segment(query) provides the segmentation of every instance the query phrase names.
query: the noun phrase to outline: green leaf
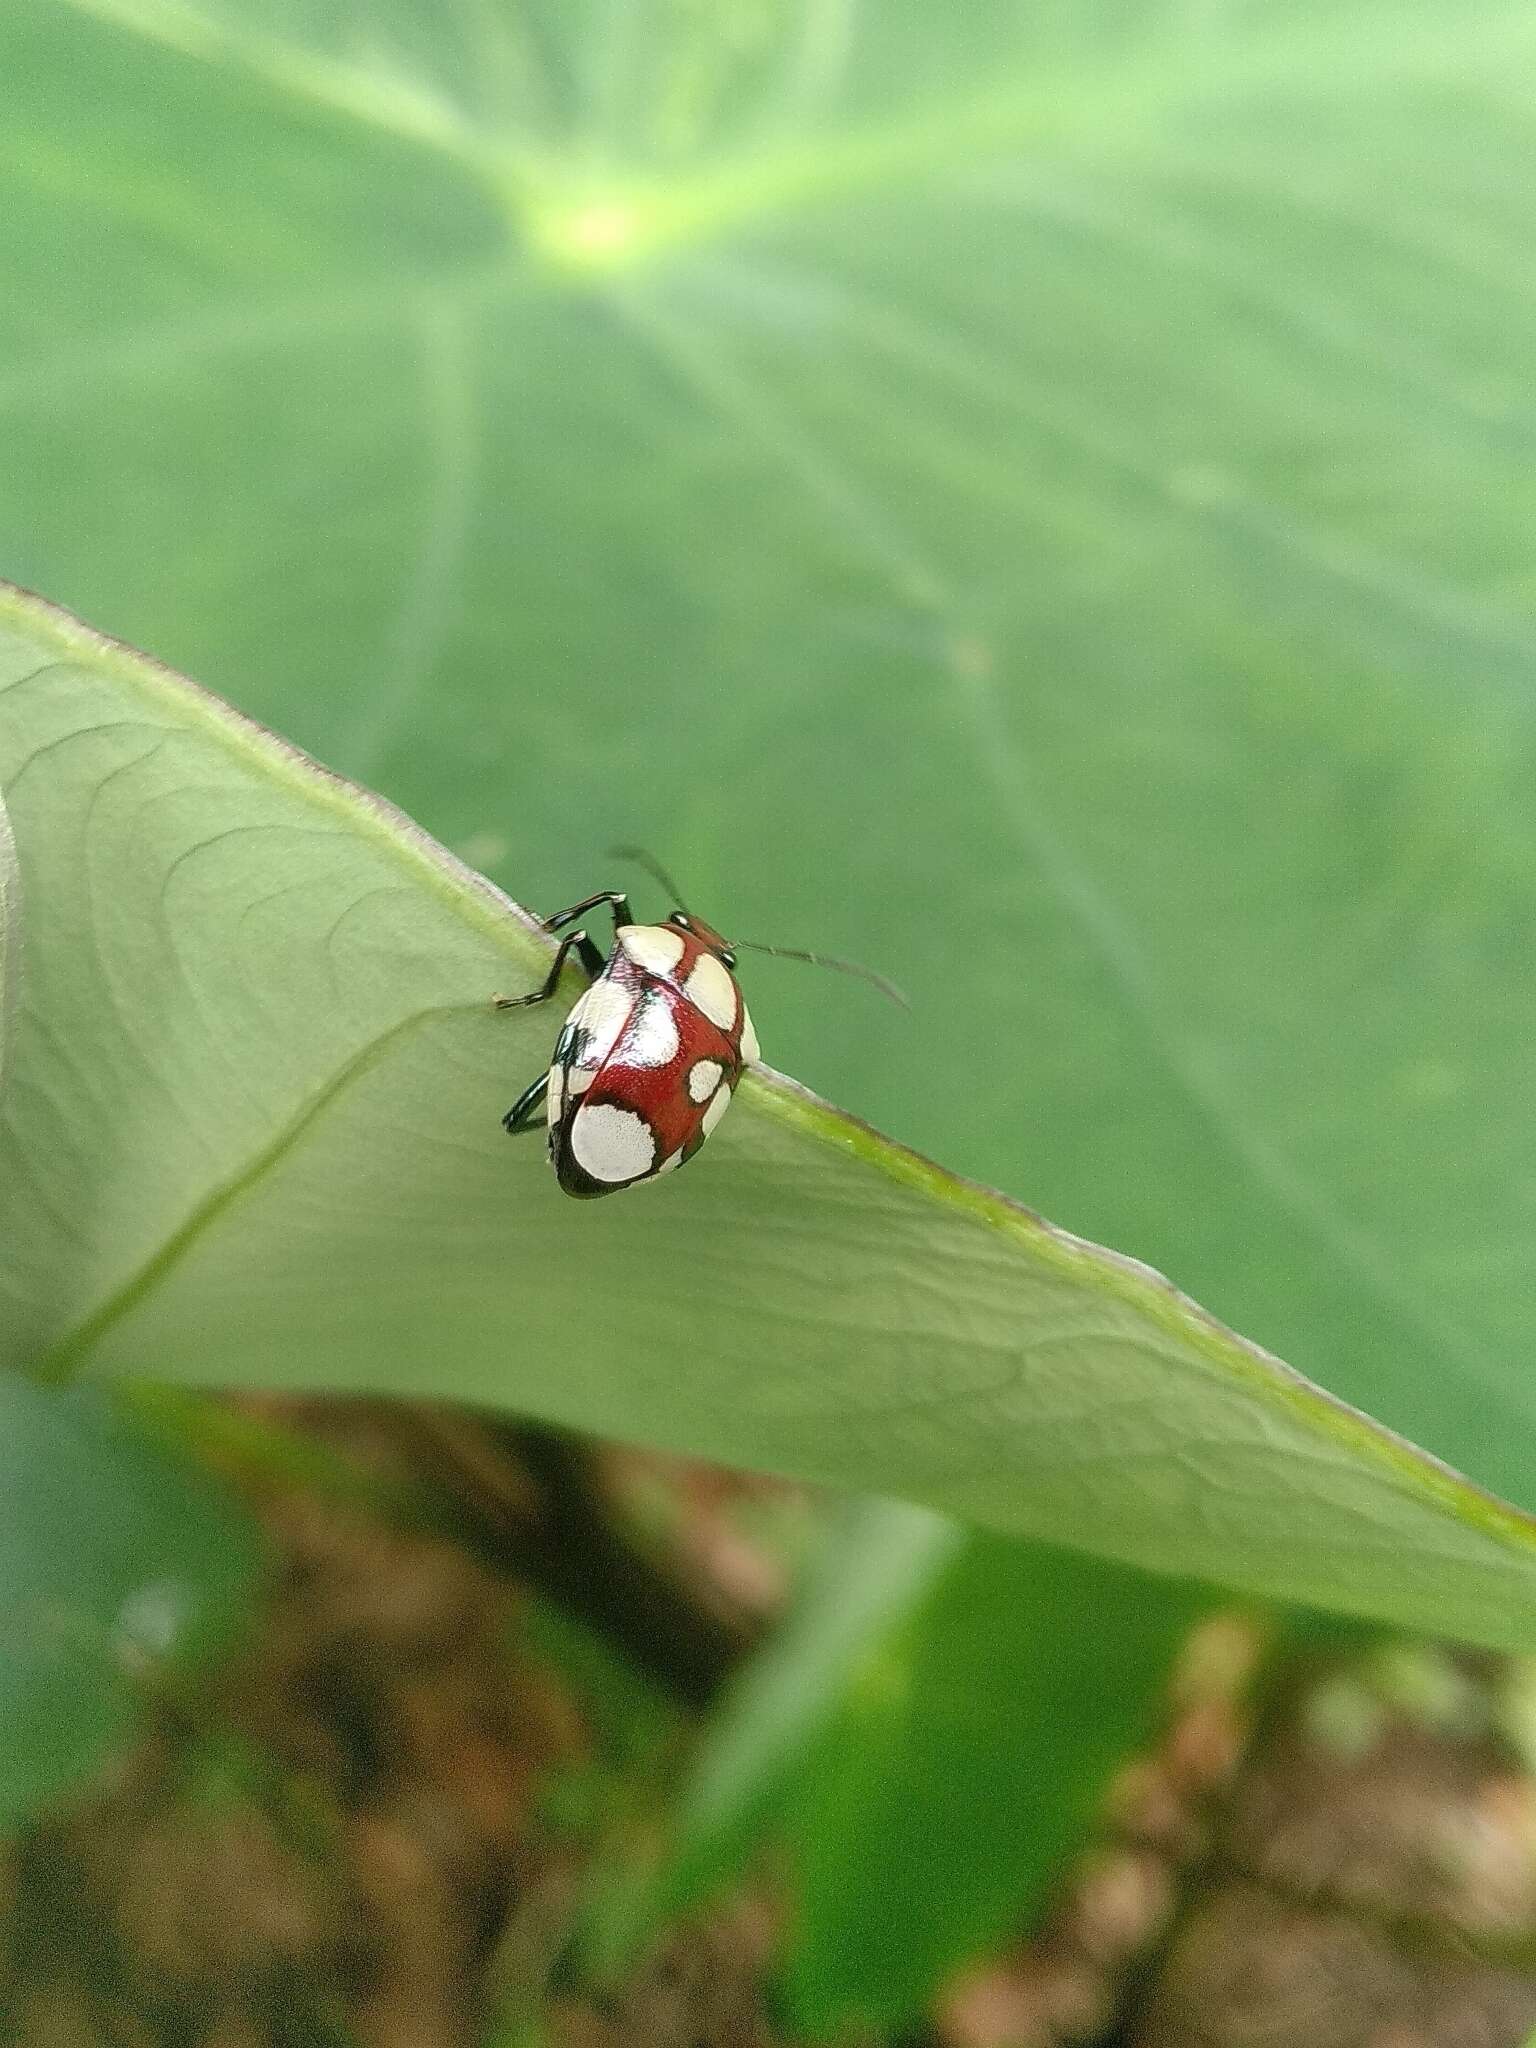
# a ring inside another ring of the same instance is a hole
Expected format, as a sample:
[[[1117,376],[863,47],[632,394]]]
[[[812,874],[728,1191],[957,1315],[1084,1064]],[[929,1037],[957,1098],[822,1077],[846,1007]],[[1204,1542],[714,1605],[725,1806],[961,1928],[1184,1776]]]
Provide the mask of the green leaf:
[[[534,986],[550,943],[420,832],[164,671],[16,593],[0,596],[0,779],[8,788],[28,915],[27,971],[0,1148],[2,1357],[60,1377],[84,1371],[212,1384],[428,1393],[519,1409],[583,1428],[929,1504],[994,1527],[1141,1566],[1499,1644],[1536,1643],[1536,1528],[1225,1331],[1145,1268],[1092,1247],[905,1151],[764,1070],[689,1171],[616,1200],[578,1205],[559,1194],[536,1145],[506,1140],[498,1112],[548,1056],[555,1022],[539,1012],[493,1013],[490,992]]]
[[[130,1734],[146,1682],[161,1688],[224,1644],[248,1612],[258,1556],[250,1524],[209,1482],[159,1451],[92,1389],[43,1389],[9,1372],[0,1375],[0,1825],[12,1825],[77,1784]]]
[[[665,1851],[651,1868],[610,1879],[593,1912],[589,1960],[599,1973],[620,1975],[665,1923],[737,1879],[765,1836],[787,1826],[797,1854],[796,1931],[786,1978],[798,2025],[820,2036],[846,2024],[887,2025],[918,2012],[953,1968],[1029,1917],[1099,1813],[1109,1776],[1150,1729],[1170,1667],[1211,1594],[1081,1556],[979,1535],[923,1510],[877,1499],[854,1504],[817,1558],[784,1623],[743,1669],[711,1715],[670,1810]]]
[[[671,1917],[685,1913],[737,1878],[827,1733],[855,1674],[909,1617],[967,1544],[960,1527],[943,1517],[902,1503],[858,1501],[843,1513],[807,1574],[784,1621],[740,1670],[711,1714],[670,1809],[665,1847],[651,1868],[619,1871],[597,1901],[591,1928],[591,1960],[598,1973],[618,1975]]]
[[[797,2023],[820,2039],[848,2023],[890,2025],[920,2012],[948,1973],[1009,1931],[1026,1925],[1100,1814],[1110,1776],[1151,1733],[1171,1664],[1211,1594],[1067,1553],[979,1536],[961,1547],[901,1629],[868,1646],[792,1812],[799,1876],[796,1934],[785,1976]]]

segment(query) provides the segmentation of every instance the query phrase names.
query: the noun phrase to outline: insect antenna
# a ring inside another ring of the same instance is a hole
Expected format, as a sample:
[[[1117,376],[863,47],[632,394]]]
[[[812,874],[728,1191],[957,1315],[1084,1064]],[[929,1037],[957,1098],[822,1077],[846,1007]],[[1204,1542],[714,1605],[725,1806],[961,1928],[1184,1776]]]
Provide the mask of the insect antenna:
[[[729,944],[734,949],[752,950],[775,957],[791,959],[842,972],[867,981],[898,1006],[909,1011],[912,1006],[904,993],[885,977],[861,964],[822,954],[750,941],[732,939]],[[609,858],[631,861],[644,869],[668,891],[681,910],[691,915],[676,882],[656,857],[643,847],[625,844],[612,846],[607,851]]]
[[[645,848],[633,845],[617,845],[607,849],[607,857],[633,862],[643,868],[668,891],[673,901],[686,913],[688,908],[675,881],[655,856]]]
[[[791,959],[842,972],[867,981],[900,1007],[910,1012],[911,1002],[900,989],[885,977],[864,965],[839,958],[812,952],[732,938],[730,947],[756,951],[775,957]]]

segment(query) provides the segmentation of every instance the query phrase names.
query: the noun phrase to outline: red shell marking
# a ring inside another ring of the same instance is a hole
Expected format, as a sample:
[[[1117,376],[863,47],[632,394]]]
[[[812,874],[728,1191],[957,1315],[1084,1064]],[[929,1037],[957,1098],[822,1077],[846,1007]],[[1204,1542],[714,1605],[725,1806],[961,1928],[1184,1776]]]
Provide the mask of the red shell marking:
[[[597,1197],[659,1176],[693,1156],[726,1111],[744,1063],[759,1056],[755,1035],[719,936],[693,919],[689,925],[621,925],[603,972],[573,1007],[556,1046],[548,1078],[549,1149],[561,1188],[575,1197]]]

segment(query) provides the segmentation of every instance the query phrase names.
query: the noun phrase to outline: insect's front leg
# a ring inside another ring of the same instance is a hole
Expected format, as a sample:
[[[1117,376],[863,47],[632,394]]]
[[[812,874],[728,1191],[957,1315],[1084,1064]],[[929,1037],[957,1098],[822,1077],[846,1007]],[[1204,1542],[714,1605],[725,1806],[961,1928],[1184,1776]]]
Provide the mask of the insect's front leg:
[[[519,1135],[538,1127],[538,1119],[544,1107],[549,1087],[549,1075],[547,1071],[528,1086],[502,1119],[503,1128],[511,1135]]]
[[[551,932],[560,930],[599,905],[611,906],[615,928],[633,922],[627,896],[625,892],[601,891],[542,921],[545,929]]]
[[[595,979],[602,973],[605,963],[602,953],[583,930],[566,935],[558,947],[545,982],[540,988],[529,994],[514,998],[499,995],[493,998],[493,1006],[499,1010],[533,1005],[546,1001],[555,993],[565,959],[573,949],[590,979]]]

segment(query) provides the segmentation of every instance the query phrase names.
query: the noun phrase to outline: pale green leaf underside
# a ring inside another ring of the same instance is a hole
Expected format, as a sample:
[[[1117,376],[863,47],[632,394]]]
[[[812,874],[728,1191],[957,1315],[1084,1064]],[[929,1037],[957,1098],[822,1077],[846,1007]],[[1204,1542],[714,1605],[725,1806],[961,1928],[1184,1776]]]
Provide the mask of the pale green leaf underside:
[[[387,809],[326,775],[179,680],[14,592],[0,600],[0,766],[18,846],[29,929],[0,1168],[6,1357],[31,1371],[130,1374],[221,1385],[374,1390],[466,1398],[743,1464],[906,1497],[991,1525],[1162,1570],[1498,1643],[1536,1645],[1536,1529],[1220,1328],[1146,1269],[1073,1239],[858,1126],[773,1074],[761,1074],[689,1170],[623,1197],[579,1205],[560,1195],[536,1144],[507,1141],[497,1115],[548,1054],[556,1018],[493,1014],[490,993],[533,984],[546,949],[506,903]]]

